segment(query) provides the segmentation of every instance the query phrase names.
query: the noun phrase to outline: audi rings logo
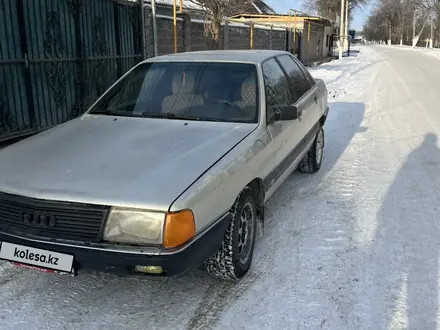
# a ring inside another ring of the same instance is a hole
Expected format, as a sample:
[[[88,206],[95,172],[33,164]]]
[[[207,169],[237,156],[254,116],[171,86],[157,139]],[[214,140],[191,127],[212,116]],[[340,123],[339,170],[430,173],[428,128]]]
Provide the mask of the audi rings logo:
[[[43,228],[54,228],[56,225],[56,219],[54,216],[40,213],[36,212],[23,212],[22,214],[21,221],[26,224],[34,227]]]

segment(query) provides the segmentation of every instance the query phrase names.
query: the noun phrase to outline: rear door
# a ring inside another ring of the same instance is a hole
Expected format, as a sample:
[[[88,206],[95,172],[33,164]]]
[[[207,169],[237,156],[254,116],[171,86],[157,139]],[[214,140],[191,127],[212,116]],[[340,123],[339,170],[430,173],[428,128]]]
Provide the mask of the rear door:
[[[283,71],[279,63],[275,58],[271,58],[262,63],[262,68],[264,79],[266,98],[266,119],[267,127],[272,136],[275,154],[275,169],[269,176],[267,183],[269,188],[273,185],[288,168],[293,161],[304,148],[301,134],[298,134],[299,124],[299,120],[281,121],[274,121],[273,115],[279,106],[286,105],[290,105],[294,104],[297,97],[292,92],[288,78]]]
[[[317,83],[308,70],[296,59],[293,60],[298,64],[299,68],[300,67],[306,78],[309,83],[315,102],[315,107],[317,108],[318,112],[317,117],[318,115],[318,121],[319,119],[323,113],[324,109],[324,105],[322,103],[323,97],[322,90],[319,88]],[[317,98],[317,102],[316,100],[315,98]]]
[[[303,64],[297,64],[296,60],[291,56],[286,54],[286,55],[277,56],[277,59],[288,76],[290,85],[297,97],[296,104],[301,113],[299,120],[299,132],[301,132],[302,137],[306,137],[308,133],[312,130],[319,119],[318,96],[318,90],[314,81],[313,78],[307,76],[301,67]]]
[[[313,98],[315,102],[314,106],[317,110],[317,114],[316,115],[318,119],[317,118],[318,121],[322,114],[324,109],[322,108],[321,99],[322,95],[320,95],[321,91],[317,85],[315,80],[310,73],[303,64],[296,59],[292,58],[296,64],[300,67],[301,70],[304,74],[309,84]]]

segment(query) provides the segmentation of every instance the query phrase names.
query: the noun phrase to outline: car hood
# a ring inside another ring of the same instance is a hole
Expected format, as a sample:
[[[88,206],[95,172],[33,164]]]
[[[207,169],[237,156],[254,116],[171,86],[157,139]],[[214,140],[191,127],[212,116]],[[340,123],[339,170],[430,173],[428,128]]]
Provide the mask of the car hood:
[[[85,115],[10,146],[0,151],[0,191],[34,198],[161,210],[166,211],[174,200],[220,158],[257,127],[257,124],[226,123],[143,118]]]

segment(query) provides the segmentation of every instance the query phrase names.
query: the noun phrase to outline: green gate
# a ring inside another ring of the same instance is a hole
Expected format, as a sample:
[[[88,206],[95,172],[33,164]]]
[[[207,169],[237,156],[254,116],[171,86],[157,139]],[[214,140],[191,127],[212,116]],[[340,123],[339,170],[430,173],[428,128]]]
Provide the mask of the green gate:
[[[122,0],[0,0],[0,141],[19,136],[34,133],[75,118],[84,112],[90,100],[100,95],[118,78],[142,59],[142,41],[140,8],[137,2]]]

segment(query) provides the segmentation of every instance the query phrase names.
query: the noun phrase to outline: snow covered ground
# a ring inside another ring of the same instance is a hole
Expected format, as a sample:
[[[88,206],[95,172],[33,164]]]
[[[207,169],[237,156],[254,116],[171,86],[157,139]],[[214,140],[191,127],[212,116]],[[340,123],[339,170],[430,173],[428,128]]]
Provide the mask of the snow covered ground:
[[[440,67],[437,60],[417,52],[403,52],[397,49],[373,46],[362,46],[357,56],[331,62],[311,70],[313,75],[325,79],[330,93],[330,115],[325,127],[326,142],[324,163],[320,171],[313,175],[293,173],[267,204],[265,236],[258,241],[252,267],[247,277],[236,285],[218,281],[197,270],[183,278],[155,281],[88,273],[74,278],[58,276],[20,269],[0,263],[0,329],[9,329],[320,329],[436,329],[438,321],[440,174],[440,152],[436,136],[440,134],[439,87]]]
[[[413,48],[410,46],[402,45],[404,46],[397,45],[393,45],[390,47],[395,48],[399,48],[397,49],[412,51],[424,53],[424,54],[435,57],[440,59],[440,49],[438,48],[432,48],[432,49],[424,47],[419,47]],[[390,46],[382,45],[380,46],[383,47],[388,47]]]
[[[440,59],[440,49],[435,48],[433,49],[419,47],[414,49],[414,51],[416,51],[424,53],[424,54],[432,56],[437,58]]]

